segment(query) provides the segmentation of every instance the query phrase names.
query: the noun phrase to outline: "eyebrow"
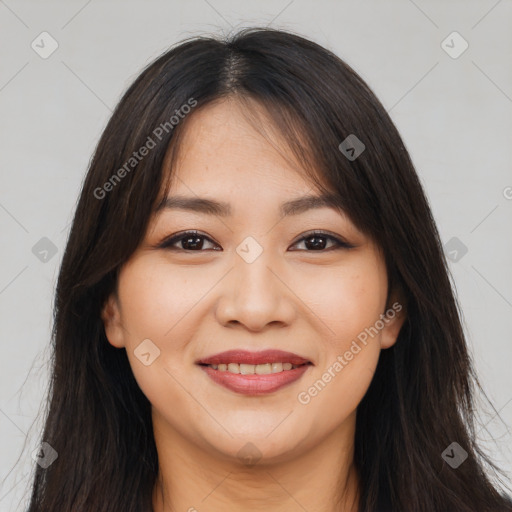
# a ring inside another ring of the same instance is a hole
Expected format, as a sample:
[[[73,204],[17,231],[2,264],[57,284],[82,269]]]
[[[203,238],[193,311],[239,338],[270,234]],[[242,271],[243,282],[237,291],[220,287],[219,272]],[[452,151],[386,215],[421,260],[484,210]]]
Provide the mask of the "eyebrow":
[[[193,197],[177,195],[167,197],[159,204],[156,210],[158,212],[167,209],[177,209],[224,217],[232,215],[231,204],[200,197]],[[298,215],[312,209],[325,208],[332,208],[338,211],[341,210],[340,200],[338,196],[327,194],[316,195],[318,196],[308,195],[299,197],[281,204],[280,208],[280,212],[282,216]]]

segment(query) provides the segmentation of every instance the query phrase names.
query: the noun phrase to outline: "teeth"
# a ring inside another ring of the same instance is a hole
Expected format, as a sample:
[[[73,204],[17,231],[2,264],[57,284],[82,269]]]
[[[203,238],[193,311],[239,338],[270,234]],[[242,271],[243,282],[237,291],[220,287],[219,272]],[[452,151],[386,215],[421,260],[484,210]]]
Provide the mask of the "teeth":
[[[268,363],[255,365],[247,364],[230,363],[228,364],[213,364],[207,366],[219,371],[226,371],[237,374],[247,375],[251,375],[255,374],[260,375],[277,373],[297,368],[301,365],[295,365],[288,362],[283,363],[279,362],[274,363]]]
[[[283,363],[276,362],[271,364],[271,372],[273,373],[277,373],[283,370]]]

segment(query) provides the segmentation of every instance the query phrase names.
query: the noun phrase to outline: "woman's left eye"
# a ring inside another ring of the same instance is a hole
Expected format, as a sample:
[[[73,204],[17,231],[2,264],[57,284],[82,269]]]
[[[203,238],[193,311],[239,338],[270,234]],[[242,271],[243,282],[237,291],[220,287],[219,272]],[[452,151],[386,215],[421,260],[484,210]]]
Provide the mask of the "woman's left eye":
[[[307,248],[315,251],[319,250],[324,251],[342,248],[346,248],[345,249],[354,247],[353,245],[332,235],[322,232],[314,232],[308,234],[304,236],[293,245],[304,243]],[[333,243],[331,246],[326,248],[326,246],[329,241]]]
[[[203,252],[205,241],[215,246],[211,250],[221,251],[218,245],[205,235],[195,231],[188,231],[173,235],[162,242],[158,247],[173,250],[192,252]],[[307,233],[292,245],[292,247],[302,243],[306,249],[297,249],[300,250],[306,250],[307,252],[316,251],[324,251],[343,248],[347,249],[355,246],[335,236],[320,231]],[[176,246],[181,243],[181,247]],[[327,246],[330,241],[331,245]]]

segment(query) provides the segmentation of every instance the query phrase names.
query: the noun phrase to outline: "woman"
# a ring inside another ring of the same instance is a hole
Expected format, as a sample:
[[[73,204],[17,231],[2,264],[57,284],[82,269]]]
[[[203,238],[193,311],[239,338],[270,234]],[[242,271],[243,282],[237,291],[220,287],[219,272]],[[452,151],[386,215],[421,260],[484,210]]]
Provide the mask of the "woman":
[[[43,440],[58,456],[49,466],[37,468],[29,511],[42,511],[300,510],[319,511],[512,511],[486,474],[484,464],[490,464],[475,443],[473,420],[473,372],[438,235],[426,198],[400,136],[381,104],[357,74],[332,53],[299,36],[277,30],[253,29],[241,32],[226,42],[202,37],[182,42],[146,68],[121,99],[98,145],[84,183],[59,276],[56,300],[54,363],[50,404]]]

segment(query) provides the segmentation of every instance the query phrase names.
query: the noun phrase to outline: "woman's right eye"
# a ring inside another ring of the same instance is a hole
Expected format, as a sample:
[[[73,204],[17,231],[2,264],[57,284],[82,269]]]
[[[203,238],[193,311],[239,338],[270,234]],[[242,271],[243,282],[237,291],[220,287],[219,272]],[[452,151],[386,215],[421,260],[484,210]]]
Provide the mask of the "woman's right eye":
[[[210,238],[196,231],[187,231],[172,235],[164,240],[159,246],[161,248],[172,250],[194,252],[200,252],[208,249],[204,249],[205,240],[216,247],[218,247]],[[223,250],[219,248],[213,248],[213,250]],[[182,247],[177,246],[178,244]]]

